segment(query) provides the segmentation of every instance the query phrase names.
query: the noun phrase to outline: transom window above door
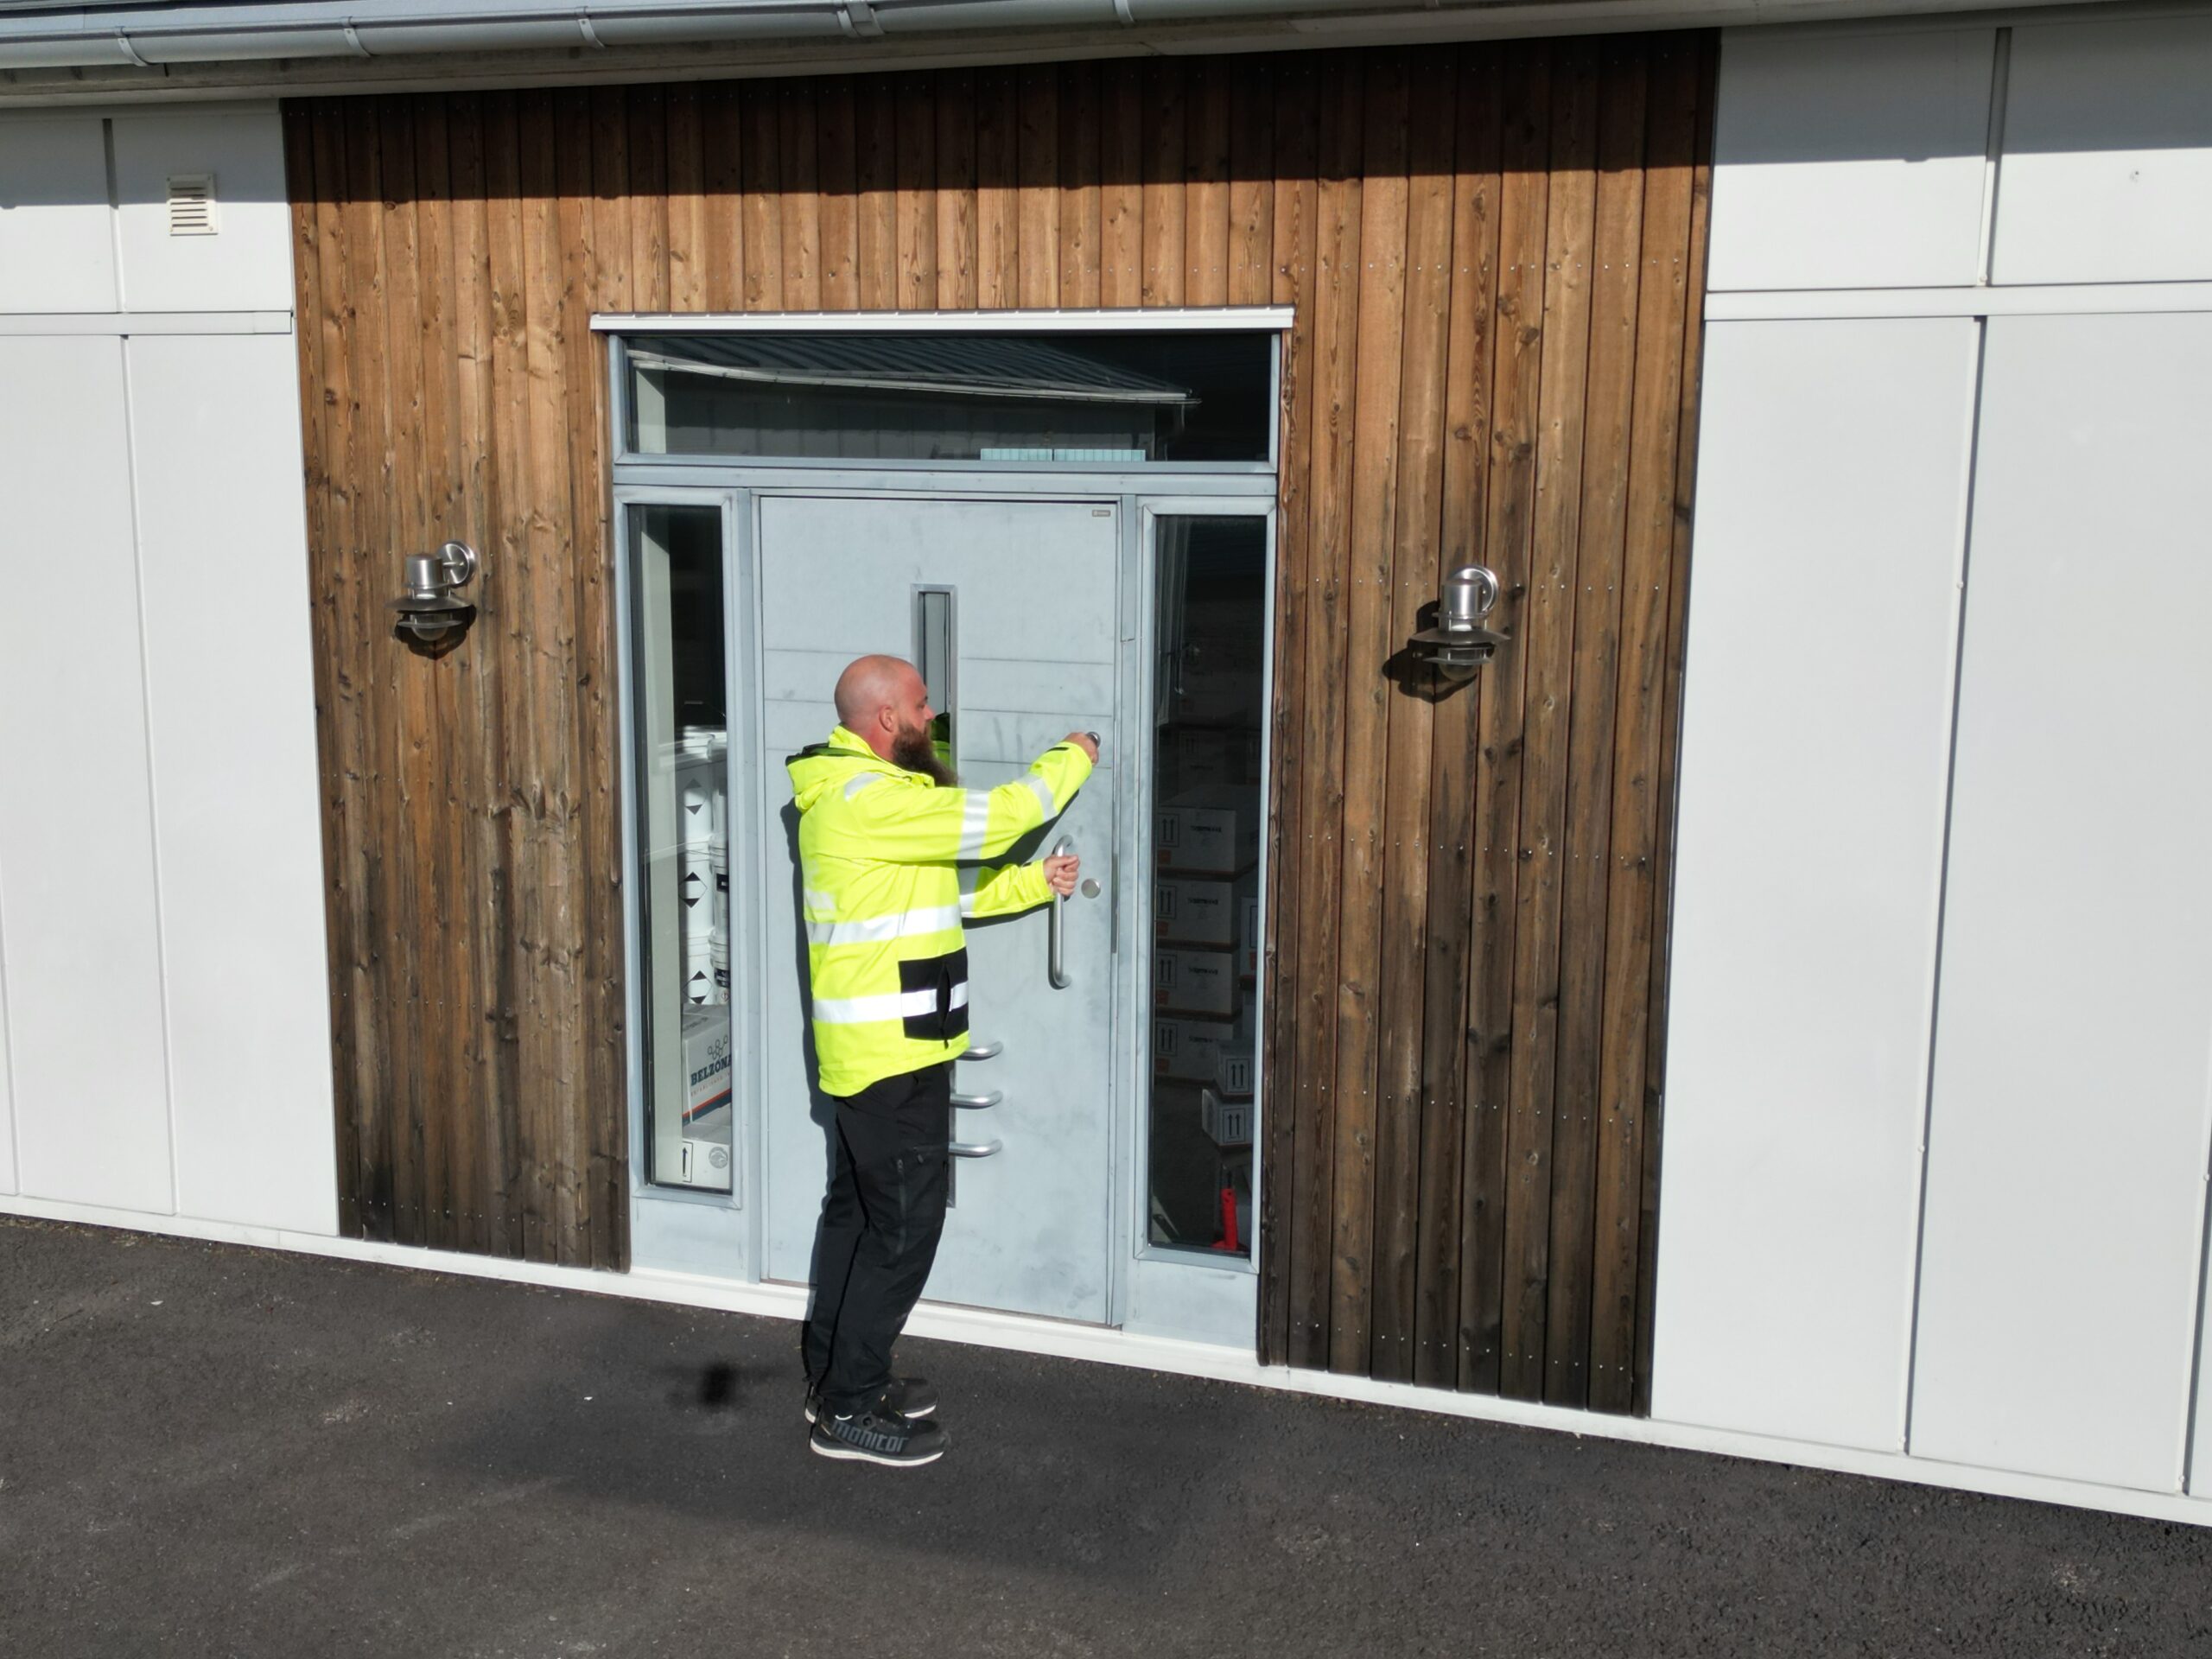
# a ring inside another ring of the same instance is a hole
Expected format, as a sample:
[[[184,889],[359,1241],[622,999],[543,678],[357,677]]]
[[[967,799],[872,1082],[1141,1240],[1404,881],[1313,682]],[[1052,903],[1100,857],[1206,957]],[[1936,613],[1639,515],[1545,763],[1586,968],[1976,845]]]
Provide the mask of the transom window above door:
[[[639,457],[752,458],[883,465],[1263,467],[1271,462],[1274,433],[1276,334],[1255,328],[1133,332],[1065,328],[994,331],[940,328],[920,325],[879,331],[777,327],[626,335],[621,345],[625,453]]]

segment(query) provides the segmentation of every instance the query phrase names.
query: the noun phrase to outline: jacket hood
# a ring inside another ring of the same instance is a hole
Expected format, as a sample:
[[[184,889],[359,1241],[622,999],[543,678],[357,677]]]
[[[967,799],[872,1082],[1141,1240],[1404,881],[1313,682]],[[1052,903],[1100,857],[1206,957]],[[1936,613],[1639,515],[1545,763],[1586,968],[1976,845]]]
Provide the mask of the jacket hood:
[[[839,725],[826,742],[811,746],[791,757],[786,763],[793,787],[795,803],[802,813],[809,810],[831,788],[841,788],[856,775],[868,772],[887,776],[904,775],[901,768],[875,754],[857,735]]]

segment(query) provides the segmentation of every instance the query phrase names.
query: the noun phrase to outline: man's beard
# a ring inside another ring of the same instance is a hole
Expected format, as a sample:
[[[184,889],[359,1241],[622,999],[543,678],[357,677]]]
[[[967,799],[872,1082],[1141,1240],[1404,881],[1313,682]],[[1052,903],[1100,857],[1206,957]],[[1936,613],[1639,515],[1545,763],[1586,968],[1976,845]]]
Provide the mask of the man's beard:
[[[942,761],[936,752],[930,727],[921,726],[902,730],[893,741],[891,759],[900,768],[928,776],[940,787],[957,787],[958,775]]]

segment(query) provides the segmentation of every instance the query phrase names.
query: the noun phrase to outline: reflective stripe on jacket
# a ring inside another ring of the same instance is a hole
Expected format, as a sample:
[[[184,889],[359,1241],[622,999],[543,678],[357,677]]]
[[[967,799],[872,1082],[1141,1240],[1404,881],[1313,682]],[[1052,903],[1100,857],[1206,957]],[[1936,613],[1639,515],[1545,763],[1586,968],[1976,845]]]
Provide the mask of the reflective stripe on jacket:
[[[876,756],[858,736],[840,725],[827,741],[802,752],[787,763],[798,809],[803,915],[807,932],[814,1034],[823,1093],[848,1097],[874,1082],[954,1058],[967,1047],[969,990],[962,919],[1027,911],[1050,897],[1040,864],[989,866],[1018,840],[1066,810],[1093,765],[1079,747],[1063,743],[1044,753],[1022,779],[988,791],[950,789]]]

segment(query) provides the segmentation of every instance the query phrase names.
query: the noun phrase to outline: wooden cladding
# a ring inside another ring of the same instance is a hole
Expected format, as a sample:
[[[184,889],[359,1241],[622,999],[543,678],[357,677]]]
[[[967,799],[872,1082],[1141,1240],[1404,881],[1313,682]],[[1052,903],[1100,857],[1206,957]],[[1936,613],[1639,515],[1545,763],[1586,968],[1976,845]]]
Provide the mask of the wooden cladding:
[[[1260,1349],[1269,1359],[1624,1411],[1636,1405],[1648,1338],[1665,899],[1713,63],[1708,37],[1667,36],[1250,58],[1168,59],[821,79],[309,101],[286,109],[298,258],[346,1224],[374,1236],[620,1265],[626,1176],[605,370],[592,313],[1292,305],[1283,385]],[[1401,650],[1449,568],[1474,559],[1499,571],[1508,645],[1473,684],[1440,695],[1407,673]],[[404,553],[456,535],[487,551],[475,628],[443,658],[398,645],[383,614]]]
[[[1323,65],[1316,105],[1278,89],[1274,238],[1282,283],[1300,309],[1283,486],[1262,1255],[1262,1357],[1385,1377],[1618,1411],[1638,1405],[1648,1364],[1668,855],[1702,277],[1713,57],[1707,40],[1678,37],[1519,45]],[[1504,594],[1491,622],[1511,640],[1471,686],[1431,698],[1397,680],[1402,645],[1452,565],[1491,565]]]

